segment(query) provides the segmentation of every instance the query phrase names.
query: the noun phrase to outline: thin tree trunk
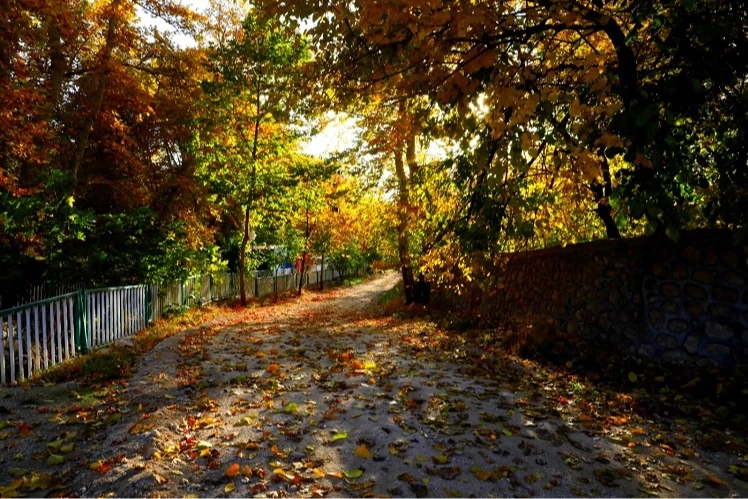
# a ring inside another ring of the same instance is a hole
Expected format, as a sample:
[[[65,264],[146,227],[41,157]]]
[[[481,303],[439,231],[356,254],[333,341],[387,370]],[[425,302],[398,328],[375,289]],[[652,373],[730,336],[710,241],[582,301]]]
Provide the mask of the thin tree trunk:
[[[240,294],[241,305],[246,307],[247,301],[245,283],[246,253],[246,249],[249,242],[249,229],[250,209],[250,205],[248,204],[245,211],[244,230],[241,246],[239,266]]]
[[[240,253],[240,298],[242,307],[247,305],[247,300],[244,280],[246,257],[246,251],[249,241],[249,225],[251,208],[256,186],[256,173],[257,151],[259,136],[259,127],[261,122],[260,109],[261,104],[260,97],[260,82],[258,81],[257,85],[256,108],[255,126],[253,138],[251,176],[250,199],[248,199],[244,223],[244,231]]]
[[[110,7],[112,12],[107,23],[107,31],[99,70],[98,85],[91,101],[91,109],[86,119],[83,124],[80,134],[77,138],[76,145],[76,150],[71,170],[71,180],[73,193],[75,191],[78,181],[78,175],[95,121],[102,107],[107,86],[110,69],[112,54],[115,42],[116,31],[120,17],[118,11],[122,0],[113,0]]]
[[[324,290],[324,281],[325,269],[324,267],[325,257],[324,253],[322,253],[321,258],[321,270],[320,283],[319,281],[320,286],[320,290]]]
[[[302,291],[304,279],[303,279],[306,266],[307,249],[309,242],[310,233],[309,218],[309,209],[307,206],[306,211],[305,239],[304,245],[304,249],[302,253],[301,270],[300,279],[299,283],[298,294],[300,296],[302,295]]]
[[[47,37],[48,55],[50,63],[47,77],[46,98],[38,116],[38,120],[40,127],[49,129],[50,134],[54,136],[51,126],[56,108],[59,102],[65,74],[67,67],[67,62],[62,47],[61,33],[57,24],[57,19],[48,19],[47,30]],[[19,178],[20,185],[24,187],[34,186],[38,182],[40,165],[29,162],[22,162]],[[56,158],[55,151],[50,149],[50,157],[46,165],[53,166]],[[38,147],[47,148],[44,143],[39,142]]]
[[[401,269],[403,280],[405,300],[406,305],[411,304],[414,297],[413,291],[414,285],[414,280],[409,251],[408,229],[409,207],[409,198],[408,179],[405,170],[403,159],[402,151],[398,150],[394,155],[396,169],[396,173],[398,180],[398,223],[397,227],[398,235],[398,252],[401,265]]]
[[[591,184],[590,189],[595,195],[596,206],[595,210],[605,227],[608,239],[620,239],[621,235],[619,230],[612,215],[612,208],[609,203],[609,198],[612,191],[612,185],[609,165],[606,158],[604,157],[601,165],[601,169],[603,180],[602,184],[596,181]]]

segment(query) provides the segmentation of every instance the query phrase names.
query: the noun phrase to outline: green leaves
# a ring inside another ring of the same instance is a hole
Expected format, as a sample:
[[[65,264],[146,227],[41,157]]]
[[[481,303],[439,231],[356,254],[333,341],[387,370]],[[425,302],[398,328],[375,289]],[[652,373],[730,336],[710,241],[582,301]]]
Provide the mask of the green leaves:
[[[337,432],[331,437],[331,442],[335,442],[349,438],[348,437],[348,435],[346,431],[342,430]]]

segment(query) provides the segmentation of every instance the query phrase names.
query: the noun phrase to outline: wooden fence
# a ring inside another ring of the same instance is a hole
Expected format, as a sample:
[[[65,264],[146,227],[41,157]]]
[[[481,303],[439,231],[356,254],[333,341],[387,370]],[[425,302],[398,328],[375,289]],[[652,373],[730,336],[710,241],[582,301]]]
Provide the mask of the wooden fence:
[[[234,274],[223,273],[213,275],[197,276],[158,285],[150,284],[81,290],[0,311],[0,385],[12,384],[35,376],[57,364],[124,337],[132,335],[145,328],[153,321],[161,318],[170,311],[204,305],[208,303],[237,297],[239,293],[239,277]],[[294,272],[267,277],[246,276],[245,284],[248,296],[261,297],[297,288],[301,278],[305,279],[308,286],[340,277],[340,273],[330,269],[322,271],[318,268],[302,275]]]

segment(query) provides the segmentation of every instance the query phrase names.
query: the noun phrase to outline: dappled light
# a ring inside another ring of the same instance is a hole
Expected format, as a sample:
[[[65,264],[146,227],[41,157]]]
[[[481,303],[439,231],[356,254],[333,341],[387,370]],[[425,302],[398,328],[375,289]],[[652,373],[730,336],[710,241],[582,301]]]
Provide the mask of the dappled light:
[[[746,452],[742,427],[723,428],[735,441],[721,449],[704,449],[699,440],[715,429],[699,417],[671,418],[648,411],[638,385],[645,382],[645,372],[630,373],[617,391],[604,378],[595,383],[568,370],[502,353],[493,345],[446,330],[424,316],[407,319],[382,314],[378,300],[399,281],[396,274],[389,273],[361,284],[219,316],[160,343],[142,357],[131,379],[87,386],[50,386],[10,392],[3,405],[12,419],[4,427],[5,440],[22,452],[12,467],[20,478],[3,489],[5,494],[47,490],[68,494],[134,496],[328,496],[596,496],[701,496],[706,490],[721,494],[738,493],[740,468],[731,465],[730,452]]]
[[[746,3],[727,0],[248,0],[4,0],[0,28],[0,473],[0,497],[34,496],[137,497],[645,497],[742,496],[748,494],[748,42]]]

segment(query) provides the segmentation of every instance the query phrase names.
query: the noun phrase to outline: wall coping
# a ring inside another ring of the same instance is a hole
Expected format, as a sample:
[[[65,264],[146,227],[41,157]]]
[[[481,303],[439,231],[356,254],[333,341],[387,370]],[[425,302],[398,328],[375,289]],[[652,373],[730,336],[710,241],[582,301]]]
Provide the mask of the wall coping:
[[[664,244],[673,247],[683,246],[700,241],[708,240],[724,242],[726,240],[732,242],[733,232],[728,230],[720,229],[698,229],[681,232],[680,241],[676,243],[664,236],[645,236],[616,240],[601,239],[583,243],[573,244],[565,246],[555,246],[531,250],[501,253],[501,257],[508,259],[521,259],[572,253],[579,253],[584,254],[623,249],[637,248],[647,245]]]

